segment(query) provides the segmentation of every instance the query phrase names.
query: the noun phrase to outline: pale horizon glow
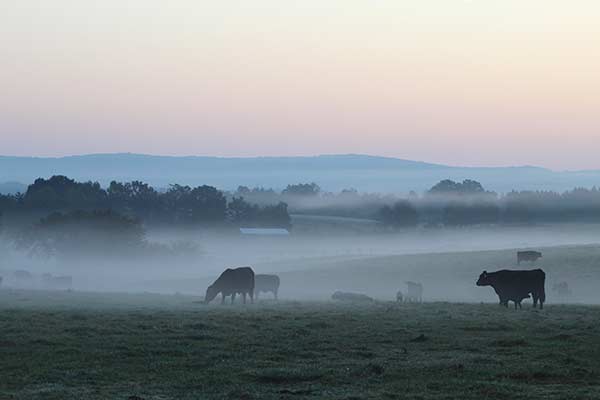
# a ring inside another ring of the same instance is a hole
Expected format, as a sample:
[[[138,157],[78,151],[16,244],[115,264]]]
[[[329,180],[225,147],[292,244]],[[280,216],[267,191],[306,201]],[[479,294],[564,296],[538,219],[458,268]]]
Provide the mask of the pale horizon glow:
[[[52,0],[0,0],[0,88],[0,155],[55,156],[96,153],[128,152],[165,155],[272,156],[361,153],[464,166],[536,165],[557,170],[600,169],[600,25],[600,2],[593,0],[372,0],[305,0],[209,1],[191,0]]]

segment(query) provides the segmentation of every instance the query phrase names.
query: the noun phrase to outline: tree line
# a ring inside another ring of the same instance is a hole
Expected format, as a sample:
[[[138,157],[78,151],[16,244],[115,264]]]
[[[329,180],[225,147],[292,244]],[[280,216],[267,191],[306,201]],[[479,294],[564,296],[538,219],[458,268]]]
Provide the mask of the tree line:
[[[590,189],[578,188],[560,193],[549,191],[513,191],[503,195],[488,191],[478,182],[470,180],[459,182],[446,180],[437,184],[421,196],[397,201],[392,205],[386,205],[380,211],[380,219],[384,224],[397,227],[422,225],[429,226],[448,226],[452,227],[479,225],[552,223],[575,222],[600,222],[600,190],[595,187]]]
[[[40,178],[30,185],[24,194],[8,195],[0,195],[0,213],[9,214],[26,214],[47,215],[51,213],[71,213],[75,211],[94,211],[107,210],[128,217],[139,219],[145,224],[188,226],[215,226],[219,225],[290,228],[291,221],[286,204],[282,202],[261,206],[249,203],[241,196],[228,199],[223,192],[214,187],[206,185],[195,187],[173,184],[165,191],[159,191],[146,183],[138,181],[126,182],[112,182],[105,190],[98,182],[79,182],[64,176],[54,176],[48,179]]]
[[[460,226],[506,224],[525,224],[559,222],[600,222],[600,189],[578,188],[561,193],[549,191],[515,191],[502,195],[486,190],[481,183],[470,179],[459,182],[444,180],[436,184],[423,194],[412,192],[404,196],[361,193],[354,189],[345,189],[338,193],[325,192],[315,183],[291,184],[281,191],[270,188],[240,186],[234,192],[223,192],[214,187],[205,185],[196,187],[172,185],[166,190],[160,191],[143,182],[113,182],[105,189],[96,182],[78,182],[63,176],[54,176],[49,179],[37,179],[24,194],[0,195],[0,213],[35,213],[44,217],[53,212],[61,212],[110,210],[121,215],[138,219],[149,225],[160,224],[178,226],[291,227],[290,213],[373,219],[390,228],[425,226]]]
[[[452,227],[477,225],[520,224],[571,222],[600,222],[600,191],[596,186],[590,189],[578,188],[560,193],[549,191],[513,191],[502,195],[486,190],[480,182],[468,179],[461,182],[449,180],[440,181],[422,195],[412,192],[403,197],[368,193],[361,193],[353,189],[345,189],[338,193],[325,193],[315,184],[290,185],[280,193],[271,189],[240,187],[236,192],[255,203],[270,202],[280,199],[289,203],[292,213],[342,216],[374,219],[391,228],[426,226],[445,226]]]

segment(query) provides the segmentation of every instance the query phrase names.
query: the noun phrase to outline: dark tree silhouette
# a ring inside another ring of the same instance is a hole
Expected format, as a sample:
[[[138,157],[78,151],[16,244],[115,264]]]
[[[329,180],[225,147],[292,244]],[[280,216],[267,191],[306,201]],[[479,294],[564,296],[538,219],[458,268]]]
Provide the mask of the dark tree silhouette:
[[[39,255],[55,255],[61,257],[75,257],[81,255],[95,255],[105,258],[134,253],[145,247],[145,233],[139,220],[123,216],[115,212],[108,210],[106,211],[78,211],[66,213],[53,213],[32,227],[22,232],[17,241],[17,247]]]
[[[282,194],[287,195],[315,196],[319,194],[321,190],[317,184],[313,182],[314,183],[299,184],[289,185],[283,190]]]
[[[418,223],[418,213],[416,209],[409,201],[402,200],[395,203],[391,206],[386,205],[379,211],[380,219],[386,226],[390,226],[395,228],[408,227],[415,227]]]
[[[451,202],[444,208],[443,221],[444,225],[449,226],[485,225],[496,224],[499,222],[500,210],[498,206],[494,203],[481,201],[481,202],[466,203],[456,202]]]
[[[445,180],[441,181],[432,187],[428,192],[430,194],[468,194],[472,195],[485,193],[485,189],[483,187],[479,182],[472,180],[466,179],[462,183],[449,180]]]
[[[57,210],[82,209],[93,209],[102,208],[107,205],[107,199],[106,192],[103,190],[98,182],[92,182],[80,183],[68,178],[64,176],[54,176],[47,180],[41,178],[36,180],[33,184],[29,186],[23,200],[25,208],[34,209]]]
[[[262,207],[248,203],[241,197],[234,197],[228,206],[228,218],[237,226],[275,228],[291,228],[291,219],[288,212],[286,203],[281,202],[276,205],[269,205]]]

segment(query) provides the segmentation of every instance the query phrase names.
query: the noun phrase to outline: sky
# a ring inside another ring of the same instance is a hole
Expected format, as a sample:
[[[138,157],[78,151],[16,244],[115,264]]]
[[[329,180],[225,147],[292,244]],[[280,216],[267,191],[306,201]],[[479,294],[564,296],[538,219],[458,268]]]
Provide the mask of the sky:
[[[600,2],[596,0],[255,0],[251,1],[153,0],[0,0],[0,155],[57,156],[94,153],[127,152],[172,155],[269,156],[362,153],[465,166],[533,165],[557,169],[600,169]]]

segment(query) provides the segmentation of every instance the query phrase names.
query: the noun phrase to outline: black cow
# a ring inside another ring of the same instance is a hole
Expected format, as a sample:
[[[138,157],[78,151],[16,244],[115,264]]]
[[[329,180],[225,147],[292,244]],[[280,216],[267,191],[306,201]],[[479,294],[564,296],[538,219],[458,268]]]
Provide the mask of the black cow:
[[[267,293],[272,292],[276,301],[278,298],[278,292],[280,284],[280,279],[277,275],[257,274],[255,276],[255,287],[254,291],[255,297],[258,301],[258,298],[261,291]]]
[[[529,298],[530,292],[532,296],[535,309],[539,300],[541,310],[545,301],[545,275],[544,271],[540,269],[535,270],[503,270],[492,272],[483,271],[476,283],[477,286],[492,286],[499,298],[500,304],[508,308],[508,301],[515,301],[515,308],[519,305],[524,298]]]
[[[241,267],[233,269],[228,268],[220,275],[214,283],[207,288],[204,304],[209,304],[220,292],[222,295],[222,300],[221,304],[225,304],[225,296],[231,296],[231,303],[233,304],[237,293],[243,295],[243,303],[246,304],[246,295],[249,295],[252,303],[254,298],[255,280],[255,274],[251,267]]]
[[[531,297],[529,293],[515,293],[507,299],[507,303],[509,301],[513,301],[516,310],[517,308],[522,309],[522,300]]]
[[[517,252],[517,261],[520,266],[521,261],[526,261],[534,263],[536,261],[540,258],[542,258],[542,253],[537,251],[521,251]]]

